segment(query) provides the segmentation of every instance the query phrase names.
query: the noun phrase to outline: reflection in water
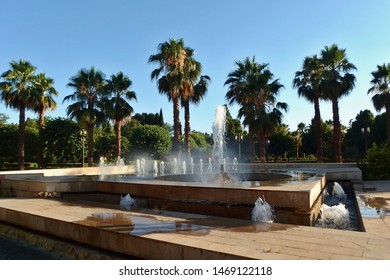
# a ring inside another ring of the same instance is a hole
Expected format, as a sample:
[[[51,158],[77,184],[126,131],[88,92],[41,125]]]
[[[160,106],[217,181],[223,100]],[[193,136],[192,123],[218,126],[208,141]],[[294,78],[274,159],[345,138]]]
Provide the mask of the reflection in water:
[[[389,205],[384,197],[368,197],[364,195],[359,195],[358,197],[357,195],[357,200],[362,217],[369,218],[380,218],[383,216],[390,215]]]
[[[155,233],[168,233],[197,234],[195,235],[204,234],[208,234],[210,227],[187,223],[171,221],[160,221],[153,217],[132,215],[121,213],[94,213],[85,220],[78,223],[93,225],[97,227],[138,236]]]

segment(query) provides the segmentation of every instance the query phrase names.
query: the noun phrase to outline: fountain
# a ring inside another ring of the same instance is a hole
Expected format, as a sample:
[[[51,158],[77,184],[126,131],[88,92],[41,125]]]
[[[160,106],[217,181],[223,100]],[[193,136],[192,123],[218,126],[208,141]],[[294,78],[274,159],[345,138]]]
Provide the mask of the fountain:
[[[135,204],[135,200],[132,198],[131,198],[130,194],[126,194],[128,195],[121,197],[120,202],[119,204],[121,209],[130,210]]]
[[[183,161],[182,166],[182,174],[186,174],[187,172],[187,168],[186,163],[187,162]]]
[[[165,175],[165,165],[164,161],[161,161],[160,164],[160,174],[161,176]]]
[[[154,160],[153,165],[153,174],[155,177],[158,176],[158,165],[156,160]]]
[[[191,174],[194,174],[194,166],[195,166],[193,158],[191,156],[190,162]]]
[[[143,157],[140,162],[140,175],[143,176],[145,175],[145,169],[146,161]]]
[[[213,139],[214,143],[212,153],[212,158],[215,164],[219,166],[223,164],[224,164],[224,148],[225,144],[226,122],[226,110],[225,106],[218,105],[216,109],[215,118],[212,126],[213,134]]]
[[[104,180],[106,173],[106,166],[107,166],[106,162],[106,158],[102,156],[99,159],[99,166],[100,174],[99,178],[100,180]]]
[[[251,220],[254,222],[273,222],[274,218],[274,215],[272,207],[264,200],[264,198],[259,197],[256,201],[254,207],[252,211]]]
[[[136,161],[136,172],[137,176],[141,176],[141,168],[140,161],[138,158]]]
[[[329,186],[327,190],[324,191],[324,203],[321,205],[319,218],[317,222],[316,221],[316,226],[321,227],[340,229],[349,229],[351,226],[350,213],[346,206],[350,203],[347,199],[347,196],[342,187],[338,182],[334,182],[333,185]]]

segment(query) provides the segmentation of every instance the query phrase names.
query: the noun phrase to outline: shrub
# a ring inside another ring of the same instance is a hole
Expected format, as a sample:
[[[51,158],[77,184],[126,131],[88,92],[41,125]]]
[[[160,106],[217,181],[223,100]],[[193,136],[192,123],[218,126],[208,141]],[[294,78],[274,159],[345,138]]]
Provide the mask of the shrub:
[[[390,145],[386,144],[377,145],[374,143],[372,147],[368,150],[365,159],[366,163],[364,167],[363,171],[366,171],[366,179],[371,180],[379,180],[390,179]]]

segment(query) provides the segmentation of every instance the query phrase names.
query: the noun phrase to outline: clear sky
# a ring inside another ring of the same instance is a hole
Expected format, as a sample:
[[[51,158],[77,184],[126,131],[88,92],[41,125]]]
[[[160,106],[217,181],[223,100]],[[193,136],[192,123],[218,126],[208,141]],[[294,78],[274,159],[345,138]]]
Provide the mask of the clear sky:
[[[63,98],[73,91],[65,86],[79,69],[94,66],[109,76],[122,70],[133,82],[132,89],[136,92],[138,101],[131,103],[136,113],[157,113],[162,107],[165,121],[172,124],[172,105],[166,97],[158,93],[156,83],[150,80],[150,73],[157,66],[147,63],[149,56],[156,53],[158,44],[173,38],[182,38],[187,46],[195,49],[195,58],[203,64],[203,74],[209,75],[212,80],[206,97],[200,105],[191,107],[191,124],[194,131],[211,132],[211,127],[217,105],[224,104],[227,87],[223,87],[229,72],[235,69],[235,61],[254,56],[259,63],[268,63],[271,71],[285,87],[280,93],[278,100],[289,104],[289,111],[284,116],[283,122],[289,125],[291,130],[295,130],[299,122],[309,123],[314,114],[313,105],[298,96],[292,86],[293,74],[301,68],[304,57],[319,53],[326,46],[334,43],[347,50],[347,58],[359,69],[355,73],[357,79],[356,86],[349,96],[342,98],[339,105],[341,121],[346,126],[361,110],[369,109],[376,115],[367,91],[370,86],[371,74],[378,64],[390,63],[390,0],[342,0],[315,1],[311,0],[292,1],[272,0],[199,0],[195,1],[181,0],[55,0],[0,0],[0,74],[9,69],[9,61],[25,59],[37,67],[37,72],[44,72],[55,81],[55,86],[59,93],[57,110],[46,115],[66,117],[65,110],[69,103],[62,103]],[[3,101],[0,105],[0,112],[10,116],[10,122],[18,123],[18,111],[6,108]],[[326,120],[333,118],[330,103],[322,102],[321,107],[322,118]],[[237,113],[237,107],[229,107],[234,118]],[[31,112],[28,117],[37,117]]]

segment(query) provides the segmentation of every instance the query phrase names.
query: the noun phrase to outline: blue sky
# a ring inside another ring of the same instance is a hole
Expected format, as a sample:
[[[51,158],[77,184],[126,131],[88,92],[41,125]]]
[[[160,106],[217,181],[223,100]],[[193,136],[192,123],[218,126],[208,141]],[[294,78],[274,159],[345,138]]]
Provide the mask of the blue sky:
[[[55,86],[60,94],[56,100],[59,106],[55,112],[47,112],[48,116],[66,117],[65,110],[69,103],[62,103],[63,98],[73,91],[65,86],[79,69],[94,66],[109,76],[122,70],[133,82],[133,89],[137,94],[138,102],[131,103],[136,113],[157,113],[162,107],[166,123],[172,123],[172,106],[165,96],[159,94],[155,82],[150,81],[150,73],[157,66],[147,63],[149,56],[156,53],[158,44],[173,38],[183,38],[186,45],[195,50],[195,58],[203,64],[203,74],[209,75],[212,80],[206,97],[200,105],[191,107],[193,131],[211,132],[211,127],[217,105],[224,104],[227,88],[223,86],[228,73],[235,68],[235,61],[254,56],[259,63],[268,63],[271,71],[285,87],[280,93],[278,100],[289,104],[289,110],[282,120],[294,131],[299,122],[309,123],[314,114],[313,106],[304,99],[299,97],[292,87],[292,80],[296,71],[300,70],[304,57],[319,53],[326,46],[334,43],[347,50],[347,58],[359,69],[355,73],[357,79],[356,86],[349,96],[342,98],[339,103],[341,122],[345,125],[358,114],[360,110],[369,109],[376,115],[367,91],[370,86],[371,74],[378,64],[390,63],[390,38],[388,30],[390,26],[390,1],[373,0],[369,1],[335,0],[321,1],[243,0],[239,1],[225,0],[200,0],[196,1],[178,0],[106,0],[33,0],[0,0],[0,74],[9,69],[9,61],[25,59],[37,67],[37,72],[44,72],[55,81]],[[0,112],[8,115],[11,122],[18,123],[18,112],[6,107],[3,101],[0,105]],[[327,120],[332,118],[331,104],[324,101],[321,105],[322,118]],[[237,107],[233,106],[229,109],[236,118]],[[37,117],[31,112],[28,117]]]

